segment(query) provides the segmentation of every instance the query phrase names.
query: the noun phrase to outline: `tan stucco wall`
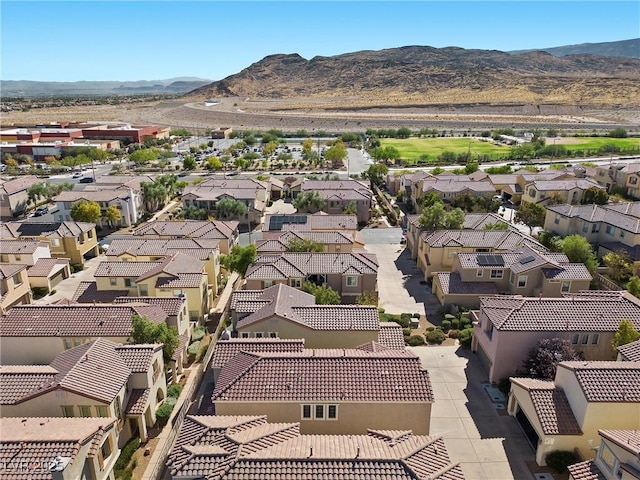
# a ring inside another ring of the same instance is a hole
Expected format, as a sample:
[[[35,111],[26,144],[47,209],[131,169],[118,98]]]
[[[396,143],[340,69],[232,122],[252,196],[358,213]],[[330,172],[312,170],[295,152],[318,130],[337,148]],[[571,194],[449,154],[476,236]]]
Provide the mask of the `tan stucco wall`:
[[[216,415],[267,415],[268,421],[272,423],[289,422],[300,422],[301,434],[367,434],[367,429],[412,430],[415,435],[429,435],[431,404],[425,403],[382,402],[378,403],[322,402],[259,402],[253,403],[233,401],[215,401]],[[311,404],[338,405],[338,420],[302,420],[302,404]]]

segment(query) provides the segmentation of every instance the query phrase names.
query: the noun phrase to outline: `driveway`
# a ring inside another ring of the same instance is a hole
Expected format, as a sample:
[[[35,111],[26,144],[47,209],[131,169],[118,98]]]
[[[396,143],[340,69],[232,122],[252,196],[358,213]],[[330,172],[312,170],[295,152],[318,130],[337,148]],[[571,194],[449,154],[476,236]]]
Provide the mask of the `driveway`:
[[[423,367],[429,372],[435,399],[431,414],[430,435],[439,435],[443,437],[451,460],[460,463],[467,480],[533,480],[533,475],[525,462],[535,462],[534,453],[514,418],[506,414],[506,410],[497,410],[483,386],[483,382],[488,382],[488,378],[476,355],[465,349],[455,346],[408,347],[408,349],[420,357]],[[548,471],[543,468],[536,471]]]
[[[95,281],[94,274],[100,262],[107,260],[106,255],[102,254],[98,256],[85,261],[85,267],[83,271],[72,274],[69,278],[62,281],[57,285],[55,287],[56,293],[52,295],[47,295],[40,299],[32,301],[35,304],[49,304],[61,299],[72,299],[73,296],[81,281]]]

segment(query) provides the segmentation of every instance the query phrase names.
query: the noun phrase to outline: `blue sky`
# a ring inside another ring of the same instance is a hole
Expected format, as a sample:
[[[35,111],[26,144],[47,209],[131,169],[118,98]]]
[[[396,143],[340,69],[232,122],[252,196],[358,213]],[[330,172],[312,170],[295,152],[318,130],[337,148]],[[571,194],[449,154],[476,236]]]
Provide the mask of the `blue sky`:
[[[7,80],[73,81],[84,80],[145,80],[192,76],[218,80],[239,71],[267,55],[278,53],[298,53],[308,59],[318,55],[327,56],[361,50],[375,50],[409,45],[450,46],[485,49],[515,50],[590,42],[616,41],[640,36],[640,1],[470,1],[427,2],[357,1],[295,2],[202,1],[192,2],[152,1],[135,2],[57,1],[38,2],[2,0],[0,5],[1,23],[1,79]]]

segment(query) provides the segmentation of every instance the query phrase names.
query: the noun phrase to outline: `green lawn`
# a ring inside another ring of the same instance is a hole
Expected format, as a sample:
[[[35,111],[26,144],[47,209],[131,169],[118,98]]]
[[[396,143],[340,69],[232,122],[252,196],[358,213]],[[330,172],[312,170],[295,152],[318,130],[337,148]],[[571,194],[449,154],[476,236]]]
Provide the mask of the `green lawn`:
[[[402,139],[384,138],[380,140],[382,147],[389,146],[395,147],[400,153],[403,160],[411,162],[416,160],[422,155],[427,154],[431,158],[436,158],[444,152],[448,151],[456,153],[466,153],[469,149],[473,157],[487,155],[495,159],[508,155],[511,147],[495,145],[490,142],[486,142],[469,138],[445,138],[416,138]]]
[[[615,145],[623,150],[635,148],[640,149],[640,137],[628,138],[618,138],[596,137],[583,137],[581,138],[572,138],[572,142],[579,139],[580,143],[573,143],[563,144],[567,150],[573,151],[578,150],[596,150],[608,144]],[[553,140],[547,141],[547,145],[553,145]]]

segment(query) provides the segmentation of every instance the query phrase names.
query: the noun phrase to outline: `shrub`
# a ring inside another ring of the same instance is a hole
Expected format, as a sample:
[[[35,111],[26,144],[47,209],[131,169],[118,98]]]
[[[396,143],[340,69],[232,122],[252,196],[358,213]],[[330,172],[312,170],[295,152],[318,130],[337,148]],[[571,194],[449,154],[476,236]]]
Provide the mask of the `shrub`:
[[[429,326],[426,328],[427,332],[430,332],[435,330],[435,327],[433,326]]]
[[[410,328],[406,328],[402,330],[403,332],[403,336],[407,337],[411,335],[411,330]]]
[[[427,335],[427,340],[429,343],[433,343],[440,344],[446,339],[446,336],[442,330],[436,329],[432,331],[430,331]]]
[[[196,327],[193,332],[192,336],[192,340],[195,341],[200,340],[205,336],[206,332],[206,328],[201,326],[202,327]]]
[[[173,384],[167,388],[167,396],[169,397],[178,398],[181,392],[183,387],[179,384],[175,383]]]
[[[556,450],[551,452],[547,455],[545,459],[547,466],[559,473],[563,473],[567,471],[567,467],[577,462],[576,455],[570,451]]]
[[[451,329],[453,330],[449,330],[448,334],[449,338],[457,339],[459,336],[459,330],[455,329]]]
[[[409,337],[407,341],[408,345],[413,346],[417,346],[424,345],[425,341],[423,337],[419,335],[413,335]]]
[[[404,321],[406,321],[405,320],[410,322],[411,317],[412,319],[412,314],[410,313],[403,313],[400,315],[400,319]]]
[[[198,353],[200,346],[201,342],[199,341],[194,341],[188,348],[188,354],[190,355],[194,355],[194,356]]]
[[[454,329],[458,329],[460,325],[460,320],[456,318],[456,319],[451,320],[451,327]]]
[[[447,320],[443,320],[442,323],[442,328],[445,332],[449,330],[451,328],[452,322],[453,321]]]
[[[452,320],[456,318],[454,315],[448,313],[444,315],[444,318],[448,320]]]
[[[418,318],[418,320],[421,316],[421,314],[419,313],[413,313],[413,318]]]
[[[509,378],[502,378],[498,383],[498,389],[503,393],[506,395],[509,393],[511,385]]]
[[[156,411],[156,417],[158,425],[162,427],[167,424],[169,418],[175,404],[171,404],[168,400],[172,397],[168,397],[165,401]]]
[[[133,437],[124,445],[118,458],[113,468],[119,470],[124,470],[128,466],[135,451],[139,448],[140,442],[140,438],[137,437]]]
[[[71,266],[70,264],[70,269],[71,273],[75,273],[80,272],[84,270],[84,265],[82,264],[72,264]]]
[[[472,322],[470,318],[466,317],[462,317],[460,320],[460,326],[461,328],[465,328],[472,325],[471,324]]]
[[[459,339],[461,345],[466,347],[470,347],[471,343],[473,330],[470,328],[466,328],[464,329],[459,331],[459,335],[458,339]]]
[[[33,287],[32,290],[33,296],[36,300],[45,296],[49,293],[49,291],[47,287]]]

